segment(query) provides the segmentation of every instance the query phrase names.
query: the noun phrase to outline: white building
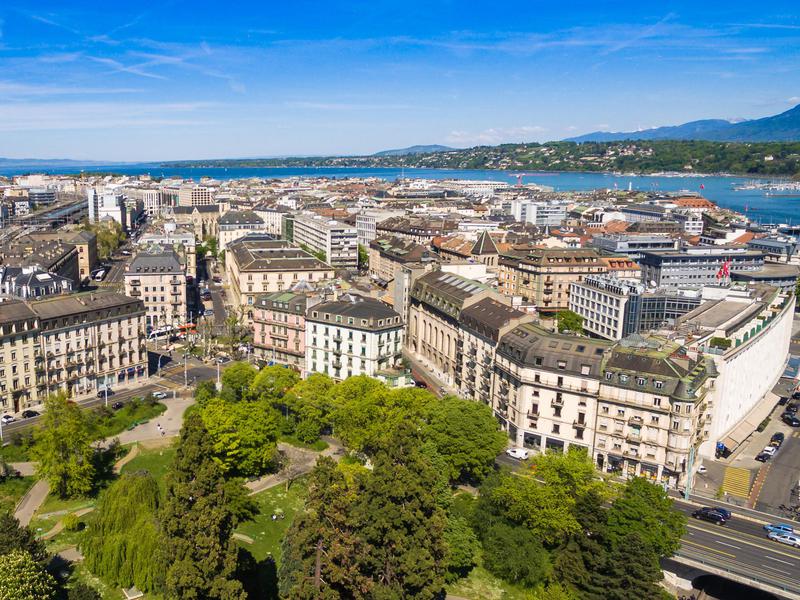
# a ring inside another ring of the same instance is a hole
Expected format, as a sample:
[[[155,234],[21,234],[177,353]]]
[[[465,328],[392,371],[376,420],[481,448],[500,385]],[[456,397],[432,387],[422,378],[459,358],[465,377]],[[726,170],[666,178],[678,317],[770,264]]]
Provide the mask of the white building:
[[[376,209],[367,209],[356,215],[356,227],[358,244],[368,249],[370,242],[377,238],[377,223],[389,218],[404,216],[405,211],[395,211]]]
[[[358,269],[358,253],[357,232],[355,228],[340,222],[317,215],[300,215],[295,218],[293,228],[293,241],[299,245],[308,247],[312,252],[324,252],[328,264],[339,269]]]
[[[308,309],[306,317],[305,345],[306,351],[306,373],[325,373],[336,379],[342,380],[355,375],[366,375],[378,378],[395,385],[407,385],[411,379],[401,367],[402,350],[405,334],[405,327],[399,314],[378,300],[348,293],[337,300],[316,304]]]
[[[538,201],[527,199],[515,199],[511,201],[511,214],[515,220],[524,223],[530,223],[539,226],[556,225],[560,225],[566,217],[567,208],[567,204],[559,202],[550,202]]]

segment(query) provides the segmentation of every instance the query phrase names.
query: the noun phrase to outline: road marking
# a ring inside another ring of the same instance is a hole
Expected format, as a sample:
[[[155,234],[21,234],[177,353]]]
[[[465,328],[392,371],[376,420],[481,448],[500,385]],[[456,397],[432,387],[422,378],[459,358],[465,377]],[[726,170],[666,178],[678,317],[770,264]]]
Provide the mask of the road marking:
[[[698,546],[696,547],[702,548],[709,551],[713,553],[727,556],[731,558],[737,558],[734,554],[729,553],[713,548],[694,542],[687,540],[682,540],[682,543],[687,543],[693,546]]]
[[[788,565],[793,566],[793,563],[789,563],[791,562],[780,560],[782,559],[773,558],[774,561],[783,563]]]
[[[784,570],[777,569],[768,565],[764,564],[761,565],[761,566],[777,572],[782,573],[788,575],[793,575],[792,573],[784,571]]]
[[[717,540],[716,540],[719,544],[727,546],[733,548],[737,549],[741,549],[741,547],[730,544]]]
[[[686,527],[693,528],[706,533],[711,533],[715,535],[731,541],[738,542],[777,554],[794,559],[800,558],[797,554],[789,553],[782,551],[783,546],[772,541],[749,533],[730,530],[741,536],[746,536],[758,540],[767,542],[765,543],[756,543],[744,538],[731,537],[724,532],[721,527],[712,526],[708,528],[698,526],[691,521]]]

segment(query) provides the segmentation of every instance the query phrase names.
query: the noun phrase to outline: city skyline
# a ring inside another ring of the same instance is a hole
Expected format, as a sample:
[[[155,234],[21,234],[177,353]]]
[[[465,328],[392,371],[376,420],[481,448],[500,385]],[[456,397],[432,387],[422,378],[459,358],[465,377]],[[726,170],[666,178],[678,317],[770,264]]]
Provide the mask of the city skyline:
[[[797,60],[800,22],[788,2],[771,3],[754,14],[751,3],[733,2],[722,11],[678,2],[668,10],[623,3],[610,10],[578,2],[554,8],[515,2],[504,7],[448,2],[390,4],[294,3],[290,6],[243,5],[222,13],[210,2],[126,3],[121,7],[85,1],[65,9],[56,3],[23,2],[0,9],[0,156],[132,161],[283,155],[362,154],[417,144],[473,145],[561,139],[595,130],[633,130],[706,118],[755,118],[783,111],[800,102]]]

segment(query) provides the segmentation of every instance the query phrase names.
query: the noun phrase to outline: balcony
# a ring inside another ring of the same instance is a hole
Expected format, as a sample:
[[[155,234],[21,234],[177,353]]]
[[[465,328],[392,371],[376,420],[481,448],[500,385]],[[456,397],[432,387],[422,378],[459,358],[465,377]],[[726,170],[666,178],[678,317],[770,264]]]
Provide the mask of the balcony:
[[[141,284],[140,280],[138,279],[129,279],[128,282],[130,285],[135,286],[140,286]]]
[[[637,433],[628,432],[626,435],[626,440],[631,443],[640,443],[642,440],[641,434]]]
[[[342,366],[341,360],[335,359],[332,364],[335,369],[340,369]]]
[[[141,296],[141,292],[138,290],[134,289],[129,292],[129,296],[134,297],[139,297]]]
[[[342,336],[339,334],[335,334],[332,339],[333,339],[334,342],[342,342]]]
[[[587,424],[586,421],[577,420],[573,420],[573,427],[576,428],[581,429],[586,428]]]
[[[639,416],[631,416],[628,420],[628,424],[631,425],[642,425],[643,423],[643,418]]]
[[[552,400],[551,401],[551,406],[554,407],[562,407],[564,406],[564,402],[563,398],[556,398]]]
[[[178,279],[173,279],[169,281],[169,284],[175,286],[181,286],[185,283]]]
[[[342,349],[340,348],[334,348],[333,350],[332,348],[332,353],[337,356],[341,356],[342,354]]]

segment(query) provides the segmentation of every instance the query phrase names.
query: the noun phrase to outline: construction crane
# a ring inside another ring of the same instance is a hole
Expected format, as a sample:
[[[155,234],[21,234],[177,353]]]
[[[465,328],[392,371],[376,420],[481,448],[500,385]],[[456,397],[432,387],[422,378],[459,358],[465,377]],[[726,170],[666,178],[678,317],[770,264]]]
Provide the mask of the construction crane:
[[[512,174],[508,175],[511,177],[515,177],[517,180],[517,185],[518,187],[522,187],[523,183],[523,178],[526,177],[534,176],[533,174],[523,173],[521,174]]]

